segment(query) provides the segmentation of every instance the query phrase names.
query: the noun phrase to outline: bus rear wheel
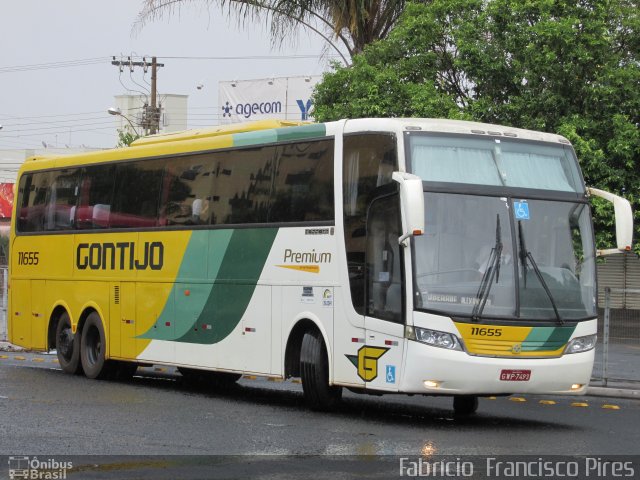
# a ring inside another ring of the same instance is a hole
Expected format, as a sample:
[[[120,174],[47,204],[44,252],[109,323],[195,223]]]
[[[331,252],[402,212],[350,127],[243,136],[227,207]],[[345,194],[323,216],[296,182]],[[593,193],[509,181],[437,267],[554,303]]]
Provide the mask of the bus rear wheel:
[[[105,334],[100,317],[96,312],[92,312],[87,318],[82,330],[80,355],[82,367],[86,376],[92,379],[109,377],[112,365],[105,359],[106,347]]]
[[[82,368],[80,360],[80,336],[73,334],[69,315],[65,311],[58,320],[55,337],[55,344],[57,356],[59,364],[64,372],[74,374],[78,374],[82,373]]]
[[[477,412],[479,402],[477,396],[467,395],[462,396],[455,396],[453,399],[453,407],[455,415],[471,415]]]
[[[319,331],[313,330],[305,333],[302,340],[300,359],[300,371],[305,401],[312,410],[328,410],[337,406],[341,399],[342,395],[342,388],[337,386],[329,386],[329,370],[327,352],[326,346],[322,335]]]

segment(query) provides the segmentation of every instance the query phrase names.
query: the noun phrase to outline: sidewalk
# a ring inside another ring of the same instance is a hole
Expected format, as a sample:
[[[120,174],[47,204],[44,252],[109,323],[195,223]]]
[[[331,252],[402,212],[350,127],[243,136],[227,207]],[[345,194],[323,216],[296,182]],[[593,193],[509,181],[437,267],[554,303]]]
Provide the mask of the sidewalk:
[[[640,347],[631,342],[612,339],[609,345],[608,360],[606,368],[607,383],[603,385],[604,368],[603,361],[603,348],[600,343],[596,347],[594,367],[590,384],[587,395],[640,399]]]
[[[586,395],[589,396],[617,398],[636,399],[640,400],[640,383],[626,382],[608,381],[606,387],[598,384],[602,383],[599,379],[591,383],[587,390]]]
[[[606,386],[602,386],[602,380],[598,379],[593,379],[590,385],[587,389],[586,396],[617,398],[636,399],[640,400],[640,382],[635,382],[616,380],[609,380]],[[5,341],[0,341],[0,352],[20,352],[25,350],[21,347],[16,346]]]
[[[1,351],[8,352],[14,352],[23,351],[25,350],[21,347],[16,346],[6,341],[0,341],[0,353]]]

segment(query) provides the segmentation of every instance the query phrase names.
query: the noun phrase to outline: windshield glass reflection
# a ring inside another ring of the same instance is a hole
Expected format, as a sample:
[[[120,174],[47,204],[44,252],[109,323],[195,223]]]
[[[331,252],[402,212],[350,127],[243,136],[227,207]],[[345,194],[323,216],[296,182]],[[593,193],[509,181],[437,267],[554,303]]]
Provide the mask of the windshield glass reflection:
[[[522,318],[561,321],[568,319],[582,319],[595,316],[595,268],[589,211],[587,205],[575,203],[427,192],[425,196],[426,233],[414,239],[415,259],[414,267],[415,303],[417,308],[470,317]],[[516,208],[526,208],[527,214],[516,219]],[[528,253],[535,260],[523,262]],[[540,271],[534,273],[533,262]],[[522,256],[522,245],[527,248]]]

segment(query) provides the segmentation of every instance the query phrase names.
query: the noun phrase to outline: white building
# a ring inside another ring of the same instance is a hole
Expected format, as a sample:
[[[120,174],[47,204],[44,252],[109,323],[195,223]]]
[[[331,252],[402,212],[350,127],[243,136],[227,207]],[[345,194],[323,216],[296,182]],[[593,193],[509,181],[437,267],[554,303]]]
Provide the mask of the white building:
[[[55,147],[47,145],[47,147],[32,149],[0,149],[0,183],[14,183],[17,177],[18,170],[27,158],[34,156],[59,156],[85,152],[96,151],[102,149],[87,147]]]
[[[187,111],[188,95],[169,94],[159,95],[157,106],[160,110],[159,129],[159,133],[166,133],[187,130]],[[143,95],[115,95],[116,106],[123,114],[115,117],[117,130],[132,130],[127,118],[132,123],[139,134],[144,134],[145,115],[152,113],[145,109],[145,105],[150,107],[150,103],[149,96]]]

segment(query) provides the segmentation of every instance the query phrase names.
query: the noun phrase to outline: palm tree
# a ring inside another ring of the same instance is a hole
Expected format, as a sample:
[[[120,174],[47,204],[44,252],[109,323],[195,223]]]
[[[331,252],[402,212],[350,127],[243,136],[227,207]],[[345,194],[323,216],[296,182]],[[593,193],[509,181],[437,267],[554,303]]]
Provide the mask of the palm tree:
[[[306,28],[321,36],[327,43],[328,47],[336,50],[346,64],[350,64],[340,47],[344,48],[350,57],[362,51],[366,45],[387,36],[405,7],[406,0],[222,0],[143,0],[143,7],[138,16],[134,28],[141,28],[149,21],[160,18],[165,15],[170,15],[188,3],[204,2],[226,8],[237,16],[245,24],[252,20],[256,20],[265,15],[270,16],[271,22],[271,32],[274,43],[282,44],[289,34],[298,27]]]

